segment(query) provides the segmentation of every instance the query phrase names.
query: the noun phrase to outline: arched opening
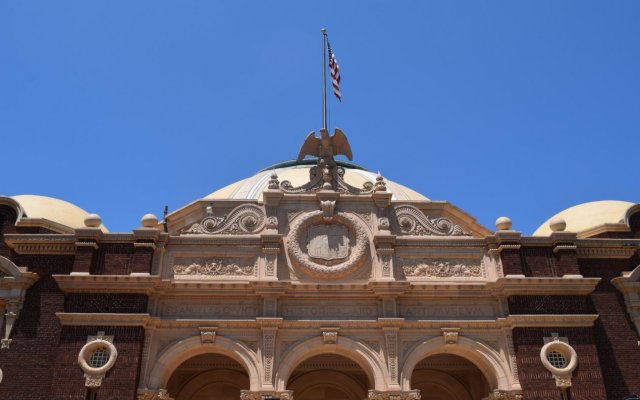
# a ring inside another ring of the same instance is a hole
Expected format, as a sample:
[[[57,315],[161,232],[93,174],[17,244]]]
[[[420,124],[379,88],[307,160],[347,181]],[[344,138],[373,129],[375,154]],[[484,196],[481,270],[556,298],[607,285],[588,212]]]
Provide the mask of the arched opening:
[[[300,363],[292,372],[287,387],[294,392],[296,400],[361,400],[367,397],[368,389],[374,389],[365,371],[355,362],[345,357],[335,354],[320,354],[307,359]]]
[[[422,400],[480,400],[488,396],[490,389],[489,383],[480,369],[474,364],[465,358],[451,354],[437,354],[426,358],[416,364],[411,377],[411,388],[421,390]]]
[[[248,373],[238,362],[224,355],[208,353],[195,356],[183,362],[176,368],[167,384],[167,390],[175,400],[236,400],[240,398],[240,390],[250,390],[250,381]]]

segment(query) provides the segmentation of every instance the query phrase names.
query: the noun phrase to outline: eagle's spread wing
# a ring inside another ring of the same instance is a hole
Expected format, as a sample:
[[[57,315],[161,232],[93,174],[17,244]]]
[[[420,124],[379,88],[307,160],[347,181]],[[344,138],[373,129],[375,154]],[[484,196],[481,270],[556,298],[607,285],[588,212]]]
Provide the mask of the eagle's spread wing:
[[[346,156],[350,160],[352,160],[352,152],[348,141],[345,135],[340,129],[336,128],[333,137],[332,135],[332,140],[333,152],[335,156],[341,154]]]
[[[316,138],[313,130],[307,137],[304,142],[299,152],[297,160],[298,161],[302,160],[306,155],[310,155],[318,157],[321,154],[318,154],[321,144],[320,139]]]

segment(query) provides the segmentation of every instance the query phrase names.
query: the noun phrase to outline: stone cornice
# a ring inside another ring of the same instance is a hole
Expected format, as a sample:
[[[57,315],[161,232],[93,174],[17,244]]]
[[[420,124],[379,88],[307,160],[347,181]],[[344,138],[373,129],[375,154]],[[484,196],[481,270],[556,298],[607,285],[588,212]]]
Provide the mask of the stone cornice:
[[[56,314],[62,326],[88,326],[146,326],[154,319],[148,313],[140,314],[99,313],[73,313],[57,312]]]
[[[596,239],[580,239],[576,240],[577,252],[578,258],[616,258],[627,259],[633,256],[640,248],[640,239]]]
[[[66,255],[70,255],[75,253],[75,244],[76,240],[75,235],[45,234],[5,234],[4,239],[8,246],[18,254],[43,254]]]
[[[280,318],[231,319],[162,319],[146,314],[82,313],[68,313],[60,312],[56,314],[63,326],[139,326],[161,328],[189,328],[198,329],[202,326],[214,326],[220,329],[260,329],[264,327],[277,327],[281,329],[321,329],[330,326],[336,329],[358,329],[375,330],[388,328],[412,330],[423,330],[427,329],[440,330],[444,324],[449,328],[472,329],[494,329],[498,330],[522,327],[591,327],[599,315],[512,315],[505,318],[478,320],[461,319],[457,320],[408,320],[400,318],[394,319],[362,320],[284,320]]]
[[[519,275],[508,275],[503,278],[498,278],[495,282],[491,282],[487,284],[488,289],[495,295],[509,296],[516,295],[588,295],[594,290],[601,278],[585,278],[579,275],[566,275],[562,277],[526,277]]]

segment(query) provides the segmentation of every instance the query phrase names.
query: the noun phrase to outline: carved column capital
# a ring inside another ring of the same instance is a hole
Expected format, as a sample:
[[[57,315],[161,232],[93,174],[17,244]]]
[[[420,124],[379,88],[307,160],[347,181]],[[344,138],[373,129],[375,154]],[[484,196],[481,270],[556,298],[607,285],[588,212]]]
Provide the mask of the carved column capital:
[[[281,391],[258,391],[242,390],[240,396],[240,400],[262,400],[266,397],[270,397],[277,398],[281,400],[293,400],[293,391],[289,390]]]
[[[368,395],[368,400],[421,400],[421,395],[419,390],[402,391],[387,391],[369,390]]]

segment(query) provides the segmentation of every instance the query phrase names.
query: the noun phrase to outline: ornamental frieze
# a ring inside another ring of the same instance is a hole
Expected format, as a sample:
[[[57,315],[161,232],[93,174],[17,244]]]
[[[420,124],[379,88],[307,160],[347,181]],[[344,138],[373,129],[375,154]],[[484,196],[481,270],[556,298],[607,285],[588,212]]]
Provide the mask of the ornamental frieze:
[[[395,212],[398,225],[401,234],[419,236],[472,236],[459,225],[444,217],[439,217],[431,218],[423,213],[420,209],[409,205],[395,206]]]
[[[261,207],[253,204],[245,204],[235,208],[227,215],[221,217],[213,215],[213,210],[211,206],[207,206],[207,215],[200,221],[181,231],[181,234],[254,234],[259,232],[264,229],[265,225],[266,215]]]
[[[482,261],[468,260],[437,260],[433,259],[429,260],[422,259],[418,260],[405,260],[401,261],[402,270],[407,278],[429,278],[433,279],[440,278],[477,278],[485,276],[484,267]]]
[[[212,259],[176,259],[173,266],[173,272],[175,277],[186,278],[215,277],[253,277],[257,275],[257,260],[254,258],[214,258]]]

